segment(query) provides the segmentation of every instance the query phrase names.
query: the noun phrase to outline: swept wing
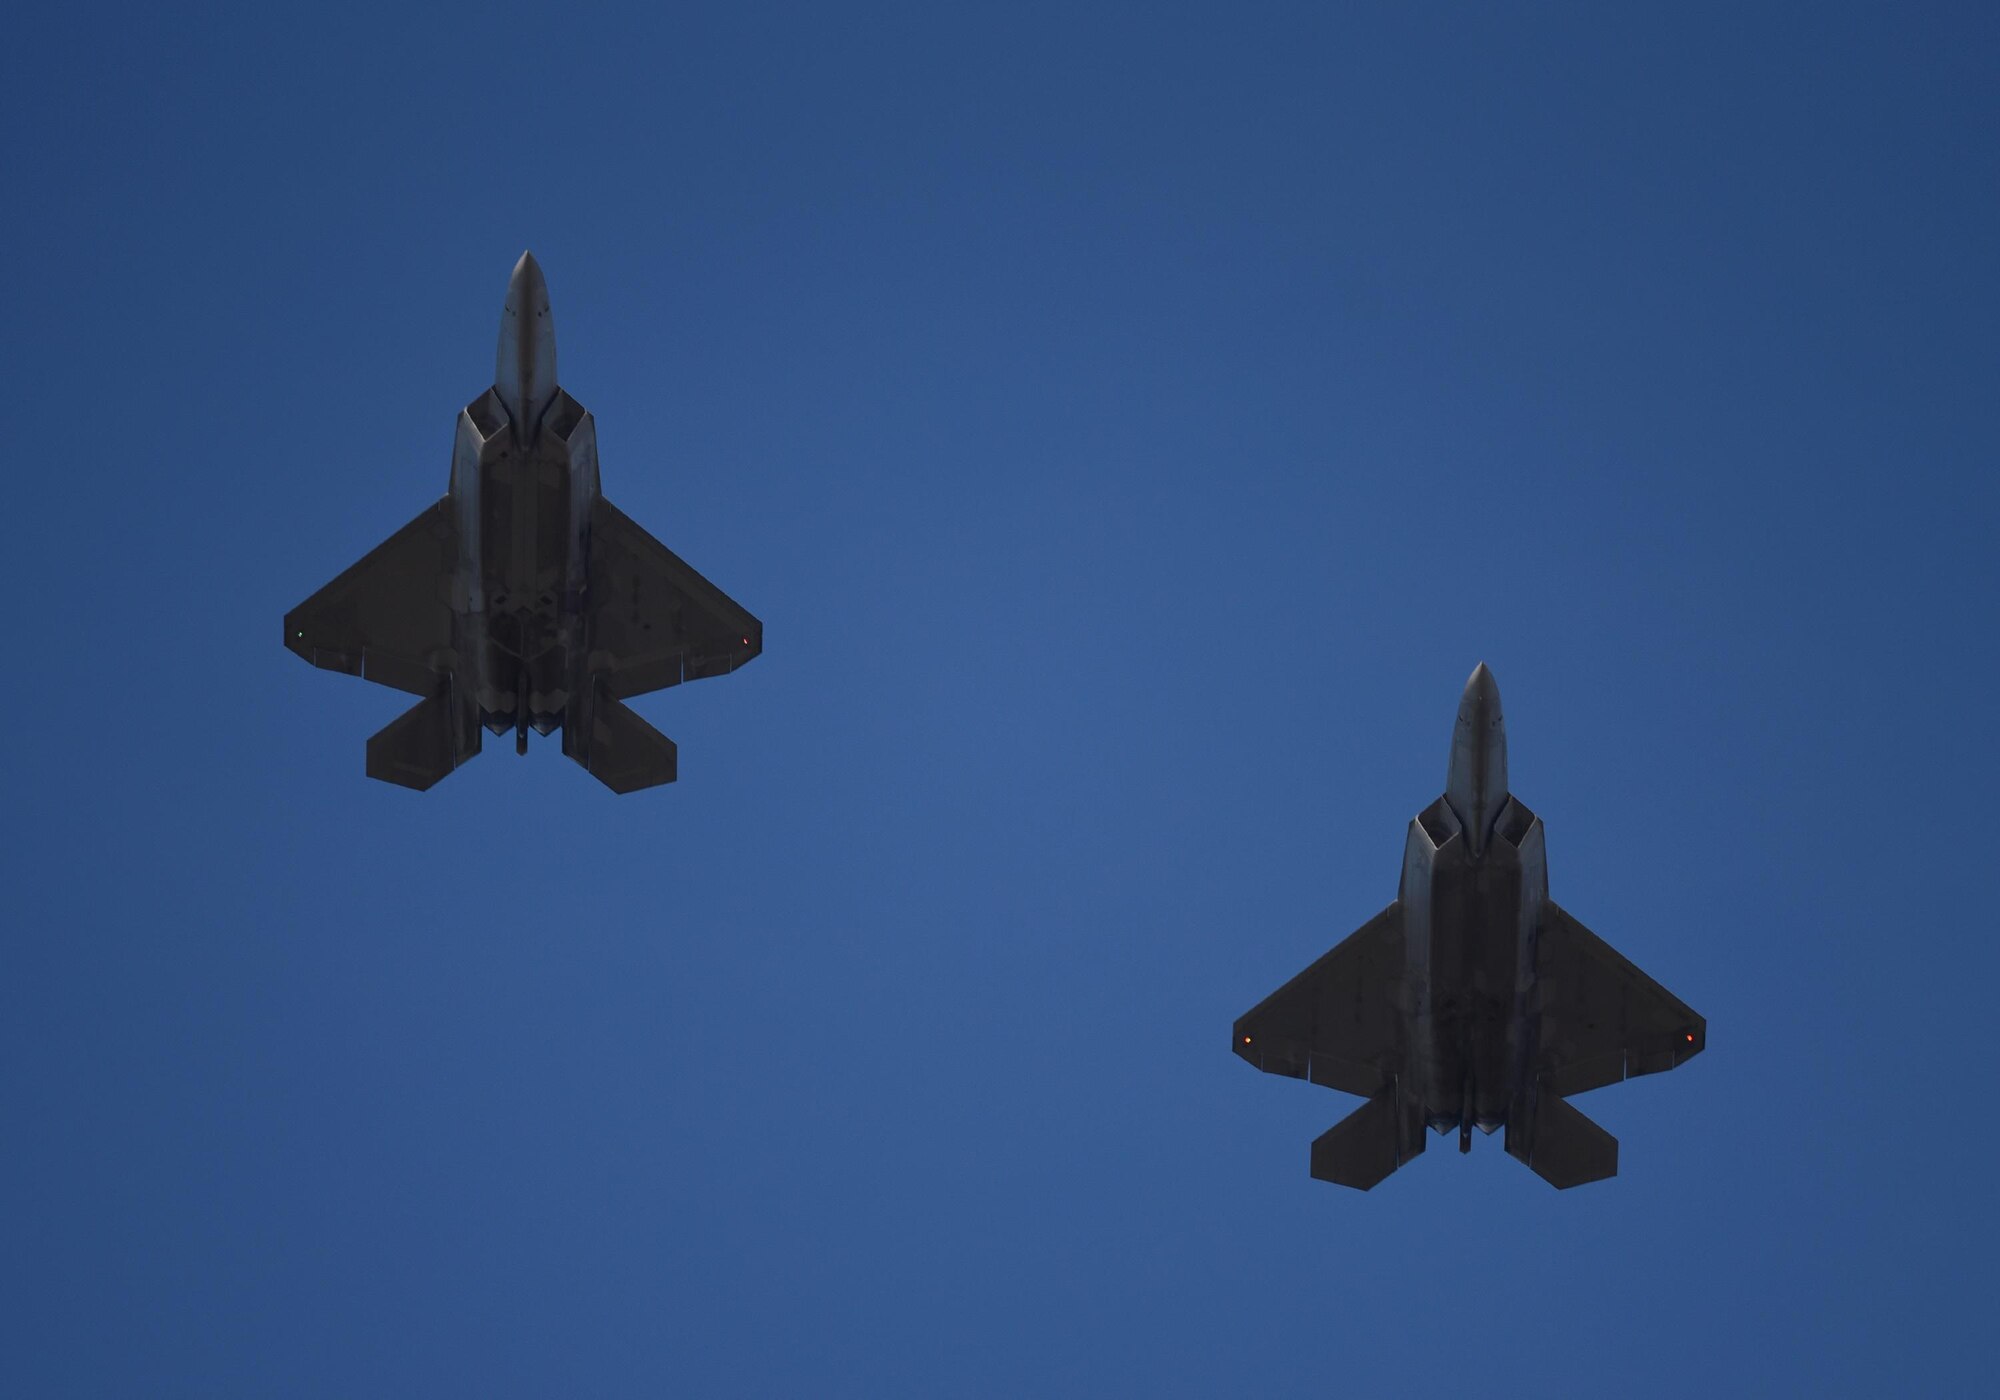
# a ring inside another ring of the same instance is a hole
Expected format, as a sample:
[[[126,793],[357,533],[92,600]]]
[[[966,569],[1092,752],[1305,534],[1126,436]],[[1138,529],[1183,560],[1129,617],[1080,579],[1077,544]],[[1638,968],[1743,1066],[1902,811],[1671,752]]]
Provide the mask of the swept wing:
[[[1405,953],[1400,902],[1394,902],[1235,1023],[1235,1052],[1264,1071],[1286,1075],[1364,1096],[1374,1096],[1393,1076],[1402,1056]]]
[[[1628,1077],[1671,1069],[1701,1050],[1705,1042],[1705,1020],[1551,900],[1545,904],[1538,949],[1537,976],[1542,1012],[1538,1072],[1545,1090],[1565,1096],[1614,1083]]]
[[[436,694],[450,665],[453,634],[450,598],[458,551],[457,530],[448,499],[442,498],[287,615],[284,624],[286,646],[318,667],[345,672],[422,697]]]

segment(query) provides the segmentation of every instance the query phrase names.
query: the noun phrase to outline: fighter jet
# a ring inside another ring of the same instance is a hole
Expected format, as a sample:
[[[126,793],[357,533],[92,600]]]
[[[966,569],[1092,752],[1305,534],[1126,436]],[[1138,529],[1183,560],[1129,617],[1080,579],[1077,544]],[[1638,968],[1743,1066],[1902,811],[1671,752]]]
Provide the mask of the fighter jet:
[[[481,726],[499,735],[513,729],[518,753],[525,754],[530,729],[545,736],[560,725],[563,751],[617,793],[675,781],[677,746],[621,702],[635,695],[735,670],[761,653],[761,623],[602,496],[593,416],[557,384],[553,323],[543,272],[527,252],[512,272],[502,314],[494,384],[459,414],[447,494],[284,618],[284,645],[308,661],[424,698],[367,741],[367,775],[421,791],[481,752]]]
[[[1409,823],[1398,899],[1234,1024],[1235,1052],[1260,1069],[1368,1097],[1369,1101],[1312,1143],[1311,1176],[1366,1191],[1424,1149],[1424,1128],[1458,1132],[1460,1152],[1470,1151],[1471,1131],[1505,1128],[1504,1149],[1559,1190],[1616,1175],[1618,1141],[1564,1099],[1633,1076],[1672,1069],[1704,1048],[1706,1022],[1548,897],[1542,822],[1508,790],[1505,734],[1497,684],[1483,662],[1472,673],[1459,704],[1445,793]]]

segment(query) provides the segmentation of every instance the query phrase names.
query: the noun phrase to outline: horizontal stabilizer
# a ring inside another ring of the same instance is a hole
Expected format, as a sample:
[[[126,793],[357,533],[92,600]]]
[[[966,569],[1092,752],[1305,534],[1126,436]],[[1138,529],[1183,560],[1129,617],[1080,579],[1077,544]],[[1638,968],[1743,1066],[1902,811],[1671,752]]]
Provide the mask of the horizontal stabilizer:
[[[1419,1106],[1403,1097],[1393,1081],[1363,1105],[1314,1141],[1311,1151],[1311,1174],[1314,1178],[1366,1191],[1425,1149],[1424,1126]]]
[[[456,726],[453,701],[448,691],[420,702],[367,740],[367,776],[418,790],[427,789],[480,751],[481,735],[478,726],[468,721]]]
[[[1517,1132],[1510,1114],[1505,1149],[1559,1190],[1615,1176],[1617,1172],[1618,1140],[1559,1096],[1542,1093],[1528,1133]]]
[[[589,709],[588,732],[583,745],[574,745],[571,735],[565,734],[565,749],[606,785],[621,794],[676,781],[677,771],[677,746],[627,706],[600,692]]]

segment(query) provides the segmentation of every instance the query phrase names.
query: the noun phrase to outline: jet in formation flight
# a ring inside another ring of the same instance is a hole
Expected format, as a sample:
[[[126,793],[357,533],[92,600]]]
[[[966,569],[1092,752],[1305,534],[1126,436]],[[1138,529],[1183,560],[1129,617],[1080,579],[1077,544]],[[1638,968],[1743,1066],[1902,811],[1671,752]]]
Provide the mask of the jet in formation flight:
[[[621,702],[635,695],[735,670],[761,653],[761,623],[601,495],[593,416],[557,384],[553,326],[544,276],[531,254],[524,253],[511,275],[503,311],[494,384],[459,414],[448,493],[285,617],[285,646],[312,663],[424,697],[366,743],[368,776],[425,790],[481,751],[481,729],[515,732],[517,752],[526,753],[529,728],[545,736],[560,725],[563,751],[618,793],[675,781],[676,745]]]
[[[1234,1024],[1235,1053],[1267,1072],[1303,1079],[1370,1099],[1311,1145],[1311,1176],[1366,1191],[1424,1149],[1424,1128],[1459,1131],[1460,1151],[1469,1151],[1471,1130],[1505,1128],[1504,1148],[1558,1189],[1615,1176],[1618,1142],[1564,1098],[1636,1075],[1672,1069],[1704,1048],[1705,1021],[1548,898],[1542,822],[1508,790],[1505,738],[1497,684],[1483,663],[1475,669],[1460,700],[1445,793],[1410,822],[1397,900]]]

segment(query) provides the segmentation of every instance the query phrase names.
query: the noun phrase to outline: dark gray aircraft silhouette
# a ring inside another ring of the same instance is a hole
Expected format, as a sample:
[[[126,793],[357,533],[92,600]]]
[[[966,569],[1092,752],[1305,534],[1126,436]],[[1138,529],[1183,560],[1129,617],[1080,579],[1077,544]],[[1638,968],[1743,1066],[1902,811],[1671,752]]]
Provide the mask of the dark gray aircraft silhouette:
[[[1366,1191],[1424,1149],[1424,1126],[1443,1132],[1457,1125],[1461,1152],[1470,1150],[1470,1131],[1505,1127],[1505,1150],[1559,1189],[1616,1175],[1618,1141],[1564,1099],[1627,1077],[1672,1069],[1704,1048],[1705,1021],[1548,898],[1542,822],[1508,790],[1505,737],[1497,685],[1482,662],[1467,682],[1458,711],[1445,793],[1410,822],[1398,899],[1234,1025],[1234,1051],[1258,1068],[1368,1097],[1370,1101],[1317,1139],[1310,1150],[1312,1176]]]
[[[618,793],[675,781],[676,745],[620,701],[642,693],[732,671],[761,653],[761,623],[602,497],[593,417],[557,384],[553,326],[544,275],[530,253],[513,270],[504,304],[494,385],[460,412],[448,494],[285,617],[285,646],[312,663],[425,697],[367,742],[367,775],[417,789],[427,788],[481,751],[481,725],[497,734],[513,729],[524,754],[529,728],[545,736],[561,725],[563,751]]]

